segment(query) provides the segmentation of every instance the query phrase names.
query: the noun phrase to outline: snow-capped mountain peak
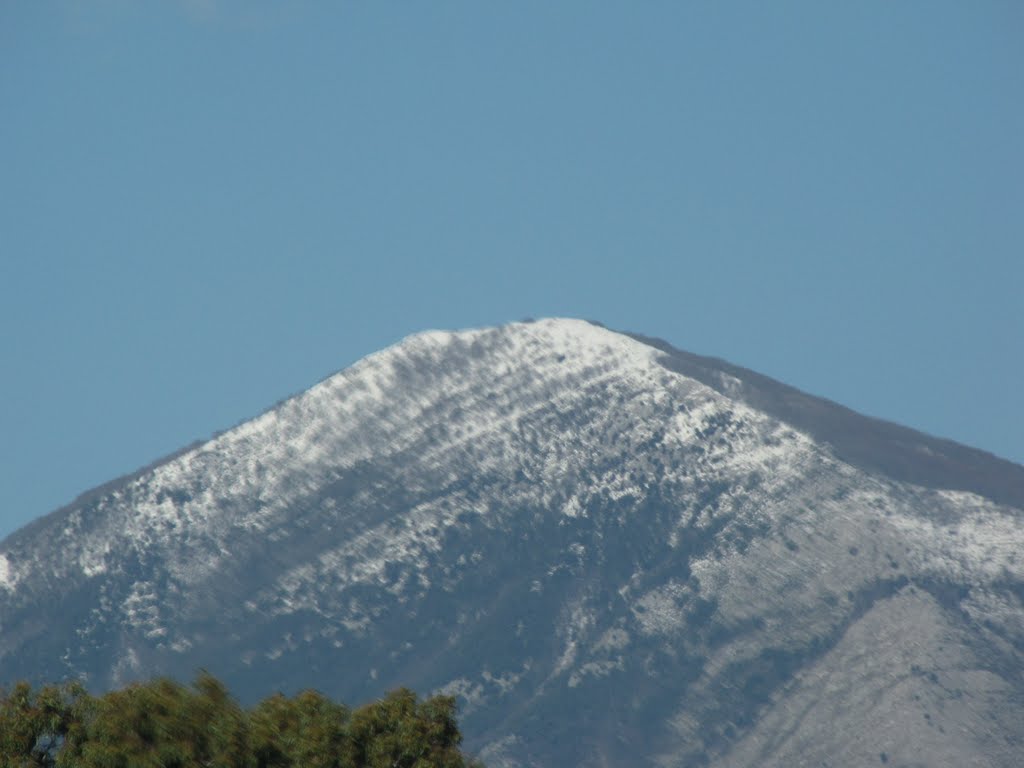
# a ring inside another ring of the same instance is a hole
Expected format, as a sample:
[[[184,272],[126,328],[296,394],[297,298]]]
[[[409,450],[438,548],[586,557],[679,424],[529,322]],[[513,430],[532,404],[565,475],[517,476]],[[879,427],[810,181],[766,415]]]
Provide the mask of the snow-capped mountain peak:
[[[80,676],[98,688],[162,671],[186,676],[205,666],[251,697],[312,685],[354,702],[401,684],[460,696],[469,743],[492,765],[625,764],[691,765],[878,764],[879,755],[931,765],[1018,765],[1024,757],[1021,656],[1024,645],[1024,469],[976,451],[867,418],[736,367],[576,319],[550,319],[485,329],[417,334],[360,361],[256,418],[153,467],[97,490],[8,538],[0,548],[0,667],[4,678]]]

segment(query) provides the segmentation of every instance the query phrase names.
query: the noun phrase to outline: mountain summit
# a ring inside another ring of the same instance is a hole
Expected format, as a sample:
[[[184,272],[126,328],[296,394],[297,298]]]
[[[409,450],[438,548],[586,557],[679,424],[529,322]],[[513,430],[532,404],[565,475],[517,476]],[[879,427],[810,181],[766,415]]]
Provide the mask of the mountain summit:
[[[311,686],[355,704],[399,685],[459,696],[468,746],[490,766],[998,766],[1024,766],[1024,466],[866,417],[729,364],[578,320],[545,320],[490,329],[418,334],[361,361],[253,420],[131,477],[107,484],[7,538],[0,547],[0,681],[80,677],[96,690],[159,673],[188,677],[204,666],[248,699]]]

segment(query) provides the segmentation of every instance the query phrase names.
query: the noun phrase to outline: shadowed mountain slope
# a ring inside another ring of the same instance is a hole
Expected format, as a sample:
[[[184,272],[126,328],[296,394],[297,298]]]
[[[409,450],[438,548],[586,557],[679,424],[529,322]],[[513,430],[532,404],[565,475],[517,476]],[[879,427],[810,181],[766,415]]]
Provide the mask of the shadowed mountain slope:
[[[871,472],[881,473],[894,479],[934,488],[966,490],[1018,508],[1024,508],[1024,467],[979,450],[945,439],[939,439],[891,422],[864,416],[837,403],[810,395],[757,373],[716,358],[700,356],[674,348],[666,342],[637,334],[627,334],[667,353],[660,362],[670,369],[697,380],[723,394],[790,424],[831,447],[839,459]]]

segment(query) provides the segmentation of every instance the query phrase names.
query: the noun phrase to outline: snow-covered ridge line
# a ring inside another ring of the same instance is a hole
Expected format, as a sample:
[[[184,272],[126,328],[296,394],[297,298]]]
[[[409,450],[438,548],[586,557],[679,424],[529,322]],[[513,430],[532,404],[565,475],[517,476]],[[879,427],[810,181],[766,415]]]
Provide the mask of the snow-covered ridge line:
[[[80,498],[115,516],[90,535],[80,537],[76,525],[61,528],[71,550],[82,553],[68,561],[92,576],[103,571],[104,538],[132,539],[140,546],[176,539],[186,530],[192,537],[211,535],[228,523],[258,527],[294,495],[296,479],[311,488],[323,481],[325,468],[347,467],[402,450],[421,436],[413,427],[438,400],[465,397],[482,382],[434,369],[453,356],[463,364],[458,374],[471,373],[467,355],[485,354],[493,358],[491,370],[498,372],[528,370],[534,387],[587,375],[594,369],[610,371],[654,367],[655,350],[623,335],[576,319],[547,319],[497,328],[416,333],[368,356],[254,418],[126,479]],[[256,499],[262,512],[243,521],[227,521],[221,509],[225,498],[246,504]],[[193,564],[178,574],[187,580],[218,565],[216,552],[201,567]],[[7,567],[4,583],[13,583],[28,563]],[[471,431],[495,427],[490,416],[466,428]],[[411,391],[405,380],[417,380],[424,395]],[[63,509],[75,521],[80,503]],[[504,420],[517,418],[514,411],[505,415]],[[280,483],[287,481],[291,489],[286,493]]]
[[[467,417],[461,421],[459,437],[426,448],[428,453],[471,441],[482,434],[523,417],[526,407],[540,408],[559,401],[563,393],[607,375],[609,383],[625,377],[659,388],[685,376],[660,364],[665,352],[634,338],[585,321],[570,319],[546,319],[497,328],[417,333],[364,358],[257,417],[223,433],[138,476],[99,499],[98,509],[120,508],[119,520],[102,534],[135,539],[141,547],[155,540],[167,541],[187,530],[191,536],[214,535],[227,524],[259,529],[303,487],[313,489],[340,469],[399,453],[423,438],[422,424],[430,422],[425,414],[445,400],[466,402]],[[518,372],[515,384],[520,399],[500,413],[482,403],[473,411],[474,391],[491,385],[480,374],[500,377]],[[84,573],[98,574],[104,567],[98,538],[95,545],[80,541],[78,563]],[[674,416],[685,439],[695,440],[702,421],[695,416]],[[260,511],[232,517],[222,513],[227,498],[239,508],[257,506]],[[194,574],[180,573],[187,580],[218,565],[215,552],[203,567],[189,565]],[[5,566],[0,584],[18,580],[18,567]],[[702,405],[712,416],[722,407],[715,398]],[[485,367],[473,363],[479,355],[487,356]],[[757,463],[749,452],[743,460]],[[688,379],[689,386],[704,386]]]

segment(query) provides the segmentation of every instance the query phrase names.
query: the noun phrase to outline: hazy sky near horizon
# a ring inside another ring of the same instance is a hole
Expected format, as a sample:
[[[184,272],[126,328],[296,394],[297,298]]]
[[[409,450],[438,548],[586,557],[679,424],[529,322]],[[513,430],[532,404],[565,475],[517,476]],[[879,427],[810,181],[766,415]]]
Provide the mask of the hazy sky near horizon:
[[[576,316],[663,338],[681,348],[725,358],[862,411],[1024,462],[1024,4],[1017,2],[708,3],[472,2],[401,3],[8,2],[0,10],[0,537],[96,485],[249,417],[363,356],[418,330],[492,325],[531,316]]]

